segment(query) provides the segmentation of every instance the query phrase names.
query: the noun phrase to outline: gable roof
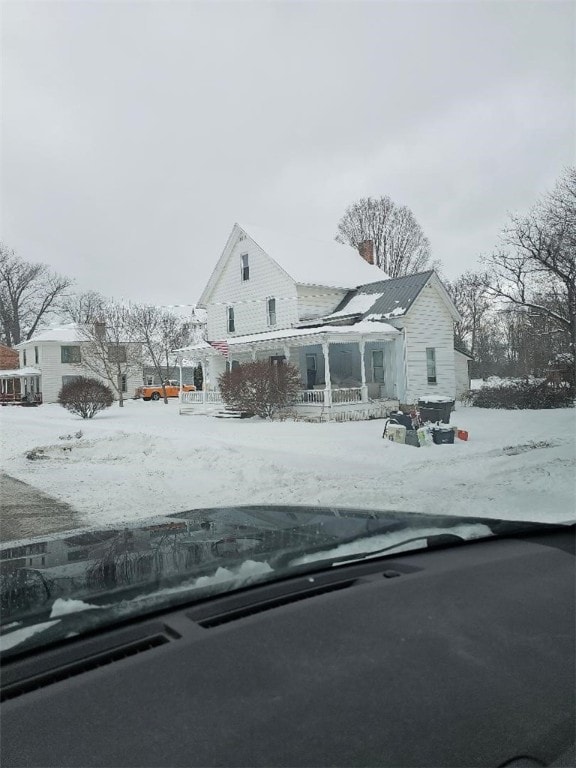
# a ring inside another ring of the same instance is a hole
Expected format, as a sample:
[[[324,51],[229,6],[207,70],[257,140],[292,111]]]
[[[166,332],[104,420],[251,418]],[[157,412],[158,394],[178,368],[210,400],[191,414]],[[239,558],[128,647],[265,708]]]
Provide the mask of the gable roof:
[[[434,284],[453,317],[456,321],[461,319],[448,293],[434,270],[429,270],[423,272],[385,280],[360,286],[347,294],[343,300],[333,313],[322,318],[318,318],[314,321],[329,323],[345,320],[356,322],[365,320],[374,321],[384,321],[403,316],[410,310],[423,288],[430,283]]]
[[[360,316],[364,319],[371,319],[384,320],[404,315],[410,308],[421,291],[435,273],[432,269],[428,271],[381,281],[358,287],[355,291],[349,293],[333,313],[324,319],[333,320],[353,316]]]
[[[465,344],[455,339],[454,342],[454,350],[467,357],[473,361],[474,358],[470,351]]]
[[[219,260],[198,302],[201,307],[205,305],[229,256],[239,237],[243,234],[248,237],[282,269],[295,283],[303,285],[316,285],[350,290],[358,286],[380,281],[387,275],[376,266],[368,264],[353,247],[333,241],[324,241],[304,238],[297,235],[283,233],[270,229],[254,226],[243,227],[236,223]]]
[[[335,241],[324,241],[304,238],[259,227],[250,226],[245,232],[257,245],[281,267],[296,283],[306,285],[317,285],[350,289],[363,284],[379,281],[386,277],[381,269],[366,262],[355,248]]]

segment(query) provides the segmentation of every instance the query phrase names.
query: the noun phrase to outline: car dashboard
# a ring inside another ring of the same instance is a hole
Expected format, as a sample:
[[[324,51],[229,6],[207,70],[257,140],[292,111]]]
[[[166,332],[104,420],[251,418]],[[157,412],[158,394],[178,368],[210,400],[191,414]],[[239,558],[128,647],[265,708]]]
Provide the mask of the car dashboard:
[[[558,766],[574,764],[575,702],[575,589],[574,526],[560,531],[483,541],[342,565],[254,586],[144,618],[6,661],[2,668],[2,766],[7,767],[150,766],[430,766]]]

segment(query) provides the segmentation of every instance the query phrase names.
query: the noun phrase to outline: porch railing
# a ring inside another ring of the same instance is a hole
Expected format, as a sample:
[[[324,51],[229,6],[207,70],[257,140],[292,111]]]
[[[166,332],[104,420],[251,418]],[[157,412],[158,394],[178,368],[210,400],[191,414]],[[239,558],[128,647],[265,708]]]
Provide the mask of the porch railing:
[[[325,401],[325,390],[321,389],[316,390],[302,390],[296,395],[295,404],[308,404],[323,405]]]
[[[344,404],[362,402],[362,387],[357,388],[334,388],[330,391],[332,404]],[[328,404],[328,391],[323,389],[303,390],[298,393],[295,402],[297,404],[304,404],[321,405]]]
[[[351,403],[362,402],[362,390],[359,386],[358,388],[348,388],[332,389],[332,403],[334,404]]]
[[[211,404],[222,404],[222,397],[220,392],[216,391],[190,391],[181,393],[181,402],[185,404],[202,404],[206,403]]]
[[[328,391],[324,389],[313,389],[301,390],[297,395],[295,399],[295,405],[315,405],[322,406],[330,404],[334,405],[354,403],[359,403],[363,401],[361,387],[353,388],[333,388],[330,392],[331,398],[328,397]],[[184,404],[222,404],[223,402],[220,391],[192,391],[181,393],[181,402]]]

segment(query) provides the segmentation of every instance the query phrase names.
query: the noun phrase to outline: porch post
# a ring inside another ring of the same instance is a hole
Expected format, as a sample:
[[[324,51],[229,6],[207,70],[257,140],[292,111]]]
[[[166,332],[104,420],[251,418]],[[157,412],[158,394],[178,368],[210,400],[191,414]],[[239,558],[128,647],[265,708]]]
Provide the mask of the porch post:
[[[330,409],[332,405],[331,377],[330,373],[329,352],[329,346],[328,342],[323,342],[322,347],[324,360],[325,382],[325,403]]]
[[[256,349],[254,348],[252,348],[251,353],[252,361],[255,362],[256,360]]]
[[[287,363],[291,362],[290,361],[290,350],[288,346],[286,344],[283,349],[284,351],[284,355]]]
[[[400,335],[396,337],[394,342],[395,348],[395,364],[396,368],[395,373],[395,396],[401,403],[406,401],[407,376],[405,354],[405,332],[403,329]]]
[[[362,402],[368,402],[368,392],[366,383],[365,362],[365,340],[361,338],[360,345],[360,353],[361,375],[361,398]]]
[[[207,366],[204,360],[201,360],[200,363],[202,374],[202,403],[204,404],[206,399],[207,379]]]
[[[182,403],[183,385],[183,378],[182,361],[182,357],[178,357],[179,377],[179,402]]]

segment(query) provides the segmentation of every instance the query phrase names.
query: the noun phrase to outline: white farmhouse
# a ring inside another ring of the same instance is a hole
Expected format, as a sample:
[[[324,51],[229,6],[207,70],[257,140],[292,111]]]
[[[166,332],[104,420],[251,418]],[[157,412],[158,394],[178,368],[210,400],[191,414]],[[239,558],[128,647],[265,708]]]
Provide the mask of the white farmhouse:
[[[302,414],[323,419],[359,419],[385,414],[399,403],[412,404],[420,398],[455,398],[454,324],[460,316],[434,270],[390,280],[373,262],[373,246],[369,240],[356,249],[336,242],[309,241],[255,227],[244,228],[235,223],[222,254],[197,305],[207,311],[207,340],[178,351],[182,356],[199,361],[204,370],[205,392],[182,393],[182,412],[221,404],[217,378],[227,368],[252,359],[269,359],[272,363],[286,360],[300,368],[302,387],[295,409]]]
[[[82,365],[82,350],[87,343],[78,326],[73,323],[50,328],[40,331],[31,338],[15,347],[18,351],[20,367],[27,374],[22,380],[23,395],[30,400],[46,403],[57,402],[59,392],[63,385],[80,375],[99,379],[108,384],[105,377],[96,375],[93,370],[87,368]],[[133,370],[121,376],[119,383],[123,393],[130,397],[134,395],[136,388],[142,385],[142,371]]]

